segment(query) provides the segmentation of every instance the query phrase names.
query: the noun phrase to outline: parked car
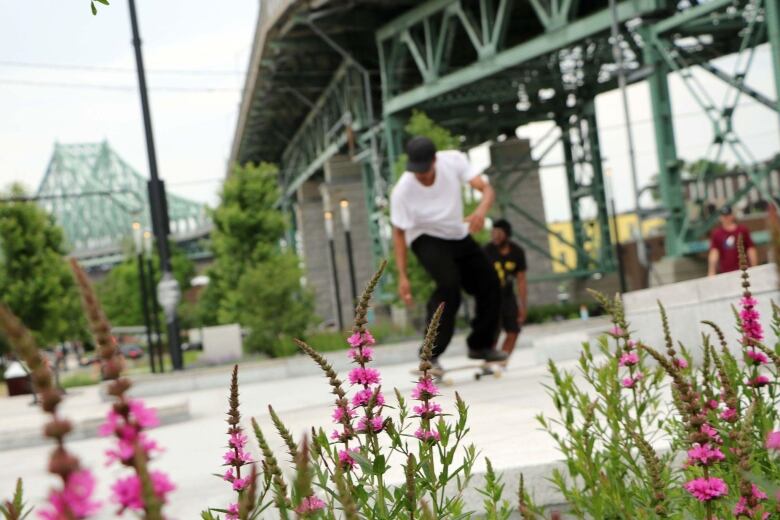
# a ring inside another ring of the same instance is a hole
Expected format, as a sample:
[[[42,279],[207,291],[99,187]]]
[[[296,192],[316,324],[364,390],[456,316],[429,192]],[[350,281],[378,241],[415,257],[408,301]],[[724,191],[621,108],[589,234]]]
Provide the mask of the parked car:
[[[136,344],[122,344],[119,348],[121,354],[126,358],[134,360],[139,359],[144,356],[144,350],[140,345]]]

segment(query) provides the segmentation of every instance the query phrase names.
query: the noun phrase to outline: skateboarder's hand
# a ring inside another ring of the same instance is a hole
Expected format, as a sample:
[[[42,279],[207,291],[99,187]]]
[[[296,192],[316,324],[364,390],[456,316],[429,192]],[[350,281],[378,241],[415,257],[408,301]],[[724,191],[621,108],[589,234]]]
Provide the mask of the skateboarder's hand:
[[[399,280],[398,289],[399,295],[404,303],[407,305],[411,305],[413,302],[410,283],[407,277],[401,277]]]
[[[485,216],[479,211],[475,211],[475,212],[468,216],[465,219],[469,226],[469,233],[476,233],[482,230],[484,227]]]

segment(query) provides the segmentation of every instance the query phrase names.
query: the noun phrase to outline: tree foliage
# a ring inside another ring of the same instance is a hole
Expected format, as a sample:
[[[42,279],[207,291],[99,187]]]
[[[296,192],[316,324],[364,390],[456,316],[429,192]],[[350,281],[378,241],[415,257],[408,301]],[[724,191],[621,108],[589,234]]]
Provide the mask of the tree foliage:
[[[123,326],[129,326],[140,325],[144,323],[142,308],[138,267],[136,255],[128,255],[125,261],[111,269],[107,276],[97,286],[98,293],[109,321],[114,325]],[[171,244],[171,260],[173,273],[183,291],[190,287],[190,281],[195,273],[194,265],[179,248]],[[155,271],[154,285],[151,289],[152,295],[156,295],[156,285],[160,280],[162,272],[160,266],[159,258],[155,253],[153,262]],[[159,318],[161,323],[166,322],[161,310]],[[147,264],[144,264],[145,274],[148,278]]]
[[[302,275],[296,256],[281,251],[279,245],[285,231],[285,218],[275,205],[279,198],[278,171],[274,165],[266,163],[250,164],[236,167],[223,186],[220,205],[213,213],[214,228],[211,239],[215,260],[209,271],[210,282],[201,300],[201,314],[207,324],[240,323],[252,329],[245,345],[250,350],[275,354],[285,335],[300,334],[312,321],[312,297],[300,283]]]
[[[69,269],[64,260],[65,246],[63,233],[52,217],[34,203],[22,202],[0,202],[0,298],[27,326],[33,333],[40,345],[49,345],[70,339],[77,339],[85,336],[85,324],[82,317],[79,297]],[[24,196],[24,190],[17,184],[10,188],[10,196]]]

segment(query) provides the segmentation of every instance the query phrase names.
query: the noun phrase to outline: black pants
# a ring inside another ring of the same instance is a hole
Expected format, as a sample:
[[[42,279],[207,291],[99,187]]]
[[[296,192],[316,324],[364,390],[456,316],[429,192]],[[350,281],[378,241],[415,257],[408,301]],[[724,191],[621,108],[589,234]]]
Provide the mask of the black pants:
[[[475,315],[471,322],[471,332],[467,338],[468,348],[478,350],[492,348],[498,335],[500,308],[500,284],[496,273],[483,251],[475,241],[469,236],[461,240],[446,240],[422,234],[412,242],[411,247],[417,258],[435,282],[436,287],[427,304],[427,324],[440,303],[445,303],[438,334],[433,351],[433,356],[437,357],[444,352],[452,338],[455,326],[456,316],[461,300],[461,288],[474,297],[476,302]]]

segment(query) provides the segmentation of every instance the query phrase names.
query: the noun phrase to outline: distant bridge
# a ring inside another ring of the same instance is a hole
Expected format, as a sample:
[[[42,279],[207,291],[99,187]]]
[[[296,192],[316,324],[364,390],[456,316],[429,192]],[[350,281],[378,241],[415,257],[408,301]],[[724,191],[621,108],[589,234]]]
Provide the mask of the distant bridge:
[[[132,222],[139,222],[144,229],[152,229],[146,185],[148,181],[127,163],[105,142],[99,143],[65,145],[56,144],[45,175],[36,193],[39,204],[52,215],[63,229],[69,250],[86,268],[93,270],[106,270],[123,260],[132,246]],[[167,197],[167,207],[170,218],[171,239],[185,250],[189,257],[196,260],[210,258],[211,254],[204,243],[213,227],[205,205],[169,193]]]

